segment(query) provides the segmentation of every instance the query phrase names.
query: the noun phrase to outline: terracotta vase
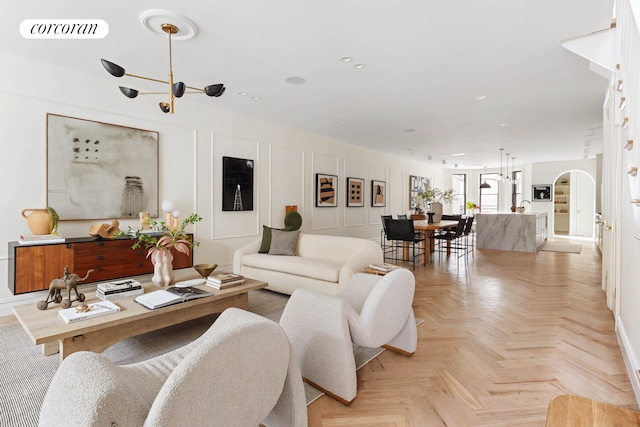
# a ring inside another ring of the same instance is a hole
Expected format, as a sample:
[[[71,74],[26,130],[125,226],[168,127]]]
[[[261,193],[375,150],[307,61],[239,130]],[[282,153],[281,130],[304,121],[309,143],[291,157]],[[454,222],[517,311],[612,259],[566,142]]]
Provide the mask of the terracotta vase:
[[[169,250],[163,250],[158,251],[155,257],[154,274],[152,278],[152,282],[158,286],[169,286],[174,280],[173,268],[172,267],[173,256]]]
[[[49,211],[46,209],[24,209],[21,214],[26,219],[28,227],[33,235],[44,235],[50,233],[50,225],[51,217]]]

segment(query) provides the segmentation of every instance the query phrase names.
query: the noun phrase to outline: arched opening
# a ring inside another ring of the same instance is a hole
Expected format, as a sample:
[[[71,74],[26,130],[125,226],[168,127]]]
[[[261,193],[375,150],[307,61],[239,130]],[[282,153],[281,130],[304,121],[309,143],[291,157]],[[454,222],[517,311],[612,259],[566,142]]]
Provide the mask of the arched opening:
[[[578,170],[570,170],[559,175],[554,182],[554,235],[576,236],[593,238],[594,234],[595,218],[595,181],[588,173]]]

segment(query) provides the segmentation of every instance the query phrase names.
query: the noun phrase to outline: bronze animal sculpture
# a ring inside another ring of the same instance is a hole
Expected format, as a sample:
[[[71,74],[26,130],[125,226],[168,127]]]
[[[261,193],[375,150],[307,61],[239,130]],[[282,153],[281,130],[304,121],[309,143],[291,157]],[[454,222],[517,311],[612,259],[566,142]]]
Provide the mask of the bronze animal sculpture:
[[[50,283],[49,292],[46,300],[38,301],[37,308],[41,310],[46,310],[50,302],[61,303],[61,308],[67,308],[71,306],[72,302],[76,301],[83,302],[85,299],[85,295],[78,292],[77,287],[78,282],[86,280],[93,269],[88,270],[85,276],[81,278],[76,273],[69,273],[68,268],[65,266],[63,277],[54,279]],[[68,292],[68,299],[63,299],[62,292],[65,288]],[[71,300],[72,289],[75,293],[76,299]]]

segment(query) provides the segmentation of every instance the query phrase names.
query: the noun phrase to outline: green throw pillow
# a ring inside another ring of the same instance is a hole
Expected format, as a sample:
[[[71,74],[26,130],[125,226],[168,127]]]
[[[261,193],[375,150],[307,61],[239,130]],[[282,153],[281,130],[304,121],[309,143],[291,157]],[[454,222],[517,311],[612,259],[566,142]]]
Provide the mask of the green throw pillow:
[[[286,255],[295,256],[296,254],[297,243],[300,230],[292,231],[288,231],[273,229],[272,234],[271,246],[268,255]]]
[[[271,245],[272,237],[272,228],[265,225],[263,225],[263,235],[261,245],[259,251],[259,253],[268,253]]]

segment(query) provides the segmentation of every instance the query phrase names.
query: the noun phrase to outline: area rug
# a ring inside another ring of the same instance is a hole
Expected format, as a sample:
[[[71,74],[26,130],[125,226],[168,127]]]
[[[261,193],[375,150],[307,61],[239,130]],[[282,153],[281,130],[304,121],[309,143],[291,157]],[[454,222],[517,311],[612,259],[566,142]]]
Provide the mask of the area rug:
[[[37,426],[39,411],[49,385],[59,365],[59,355],[44,356],[39,346],[35,346],[18,323],[0,328],[0,353],[3,357],[3,361],[0,365],[0,426],[25,427]],[[121,365],[133,363],[157,356],[180,347],[194,340],[204,333],[218,317],[213,315],[127,339],[105,350],[103,354],[115,363]],[[249,307],[251,311],[278,322],[289,296],[263,290],[249,292]],[[366,348],[354,345],[354,354],[358,370],[385,350],[382,348]],[[323,393],[305,383],[305,392],[308,405],[320,397]]]
[[[567,243],[563,242],[547,241],[540,250],[542,251],[555,252],[575,253],[577,254],[581,253],[582,245],[580,244]]]

